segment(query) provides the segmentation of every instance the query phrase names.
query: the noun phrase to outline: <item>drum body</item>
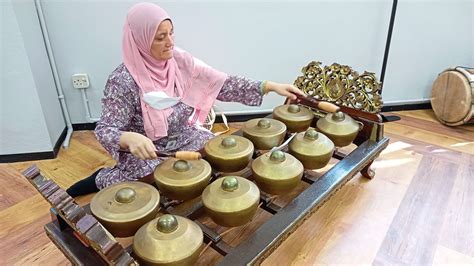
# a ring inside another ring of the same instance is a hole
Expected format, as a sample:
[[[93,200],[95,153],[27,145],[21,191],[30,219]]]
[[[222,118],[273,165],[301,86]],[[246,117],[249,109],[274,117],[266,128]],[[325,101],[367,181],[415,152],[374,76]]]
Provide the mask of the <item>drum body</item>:
[[[443,71],[433,83],[431,103],[433,110],[437,118],[444,124],[451,126],[455,126],[470,123],[474,123],[474,100],[473,96],[474,92],[474,68],[456,67]]]

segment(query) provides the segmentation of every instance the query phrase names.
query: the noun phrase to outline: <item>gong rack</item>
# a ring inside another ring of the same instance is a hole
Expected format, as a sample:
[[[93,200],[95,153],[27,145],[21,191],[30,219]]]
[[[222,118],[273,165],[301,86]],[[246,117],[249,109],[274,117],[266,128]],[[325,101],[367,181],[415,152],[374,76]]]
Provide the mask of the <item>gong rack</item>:
[[[260,208],[273,215],[246,239],[235,247],[231,246],[223,240],[221,235],[196,219],[203,213],[203,206],[200,200],[196,202],[183,213],[176,213],[176,201],[169,200],[164,197],[160,199],[161,212],[181,215],[195,221],[201,228],[204,234],[204,242],[224,256],[219,265],[248,265],[259,264],[289,236],[312,213],[320,207],[347,182],[359,172],[365,177],[372,179],[375,173],[371,168],[372,163],[388,145],[389,140],[383,133],[384,116],[379,114],[381,101],[378,97],[376,110],[365,111],[360,108],[349,107],[347,103],[334,102],[339,105],[341,110],[364,125],[353,142],[357,147],[347,155],[336,149],[332,157],[340,161],[316,179],[306,170],[303,175],[302,180],[310,185],[285,206],[280,206],[274,203],[273,197],[261,191]],[[123,248],[117,241],[90,213],[89,205],[82,207],[75,203],[71,197],[53,181],[42,176],[38,168],[34,165],[22,173],[35,187],[51,205],[52,222],[45,225],[45,230],[48,236],[52,240],[71,262],[77,265],[129,265],[138,264],[131,255],[132,250],[130,246]],[[299,98],[293,102],[310,108],[321,116],[321,110],[317,110],[315,102],[308,98]],[[352,69],[343,66],[332,64],[325,73],[338,73],[333,69],[339,67],[341,73],[351,74]],[[307,77],[299,77],[295,83],[300,88],[310,95],[306,89]],[[302,70],[306,74],[316,68],[320,68],[319,62],[312,62]],[[212,181],[219,177],[222,173],[213,172]],[[246,178],[250,176],[249,170],[240,175]],[[332,83],[337,85],[332,78],[327,84],[330,88]],[[264,152],[256,151],[253,158]],[[356,73],[358,79],[366,73],[360,76]],[[310,83],[312,89],[315,83]],[[234,134],[241,134],[240,130]]]

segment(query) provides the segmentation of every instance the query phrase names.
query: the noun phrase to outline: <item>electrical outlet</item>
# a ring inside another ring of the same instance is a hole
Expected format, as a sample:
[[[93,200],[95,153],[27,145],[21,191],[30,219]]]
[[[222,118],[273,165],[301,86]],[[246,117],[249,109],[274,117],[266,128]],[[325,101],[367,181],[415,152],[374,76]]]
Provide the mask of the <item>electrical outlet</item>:
[[[77,89],[85,89],[89,87],[90,86],[89,82],[88,75],[84,73],[80,74],[76,74],[72,75],[72,79],[73,87]]]

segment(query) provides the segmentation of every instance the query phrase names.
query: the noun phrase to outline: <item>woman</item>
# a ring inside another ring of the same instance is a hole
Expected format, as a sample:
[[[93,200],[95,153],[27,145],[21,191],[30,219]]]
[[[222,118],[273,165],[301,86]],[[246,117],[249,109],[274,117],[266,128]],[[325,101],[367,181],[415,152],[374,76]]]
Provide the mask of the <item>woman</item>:
[[[114,70],[109,77],[104,91],[102,116],[94,132],[98,140],[118,163],[112,168],[100,169],[89,177],[73,185],[66,191],[73,197],[91,193],[115,183],[127,181],[134,181],[149,177],[159,163],[167,158],[157,158],[155,151],[168,152],[183,150],[198,151],[214,134],[198,126],[204,122],[215,100],[239,102],[251,106],[261,105],[263,95],[273,91],[283,96],[295,99],[297,94],[304,94],[299,90],[290,84],[281,84],[268,81],[260,82],[226,74],[209,67],[186,52],[174,47],[173,24],[166,11],[153,3],[140,3],[135,5],[128,11],[123,36],[123,55],[124,63]],[[132,153],[122,153],[118,150],[128,150]]]

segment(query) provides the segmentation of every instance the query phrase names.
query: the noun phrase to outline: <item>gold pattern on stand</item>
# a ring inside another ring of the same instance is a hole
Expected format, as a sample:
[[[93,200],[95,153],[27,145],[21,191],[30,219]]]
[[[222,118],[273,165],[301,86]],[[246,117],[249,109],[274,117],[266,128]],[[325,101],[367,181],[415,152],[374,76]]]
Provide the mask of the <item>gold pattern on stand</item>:
[[[302,68],[303,76],[299,76],[294,83],[296,87],[318,100],[331,102],[341,106],[345,106],[364,111],[374,113],[380,112],[383,103],[380,93],[381,84],[376,78],[374,73],[366,72],[360,75],[349,66],[335,63],[329,66],[321,66],[321,62],[313,61],[306,66]]]

